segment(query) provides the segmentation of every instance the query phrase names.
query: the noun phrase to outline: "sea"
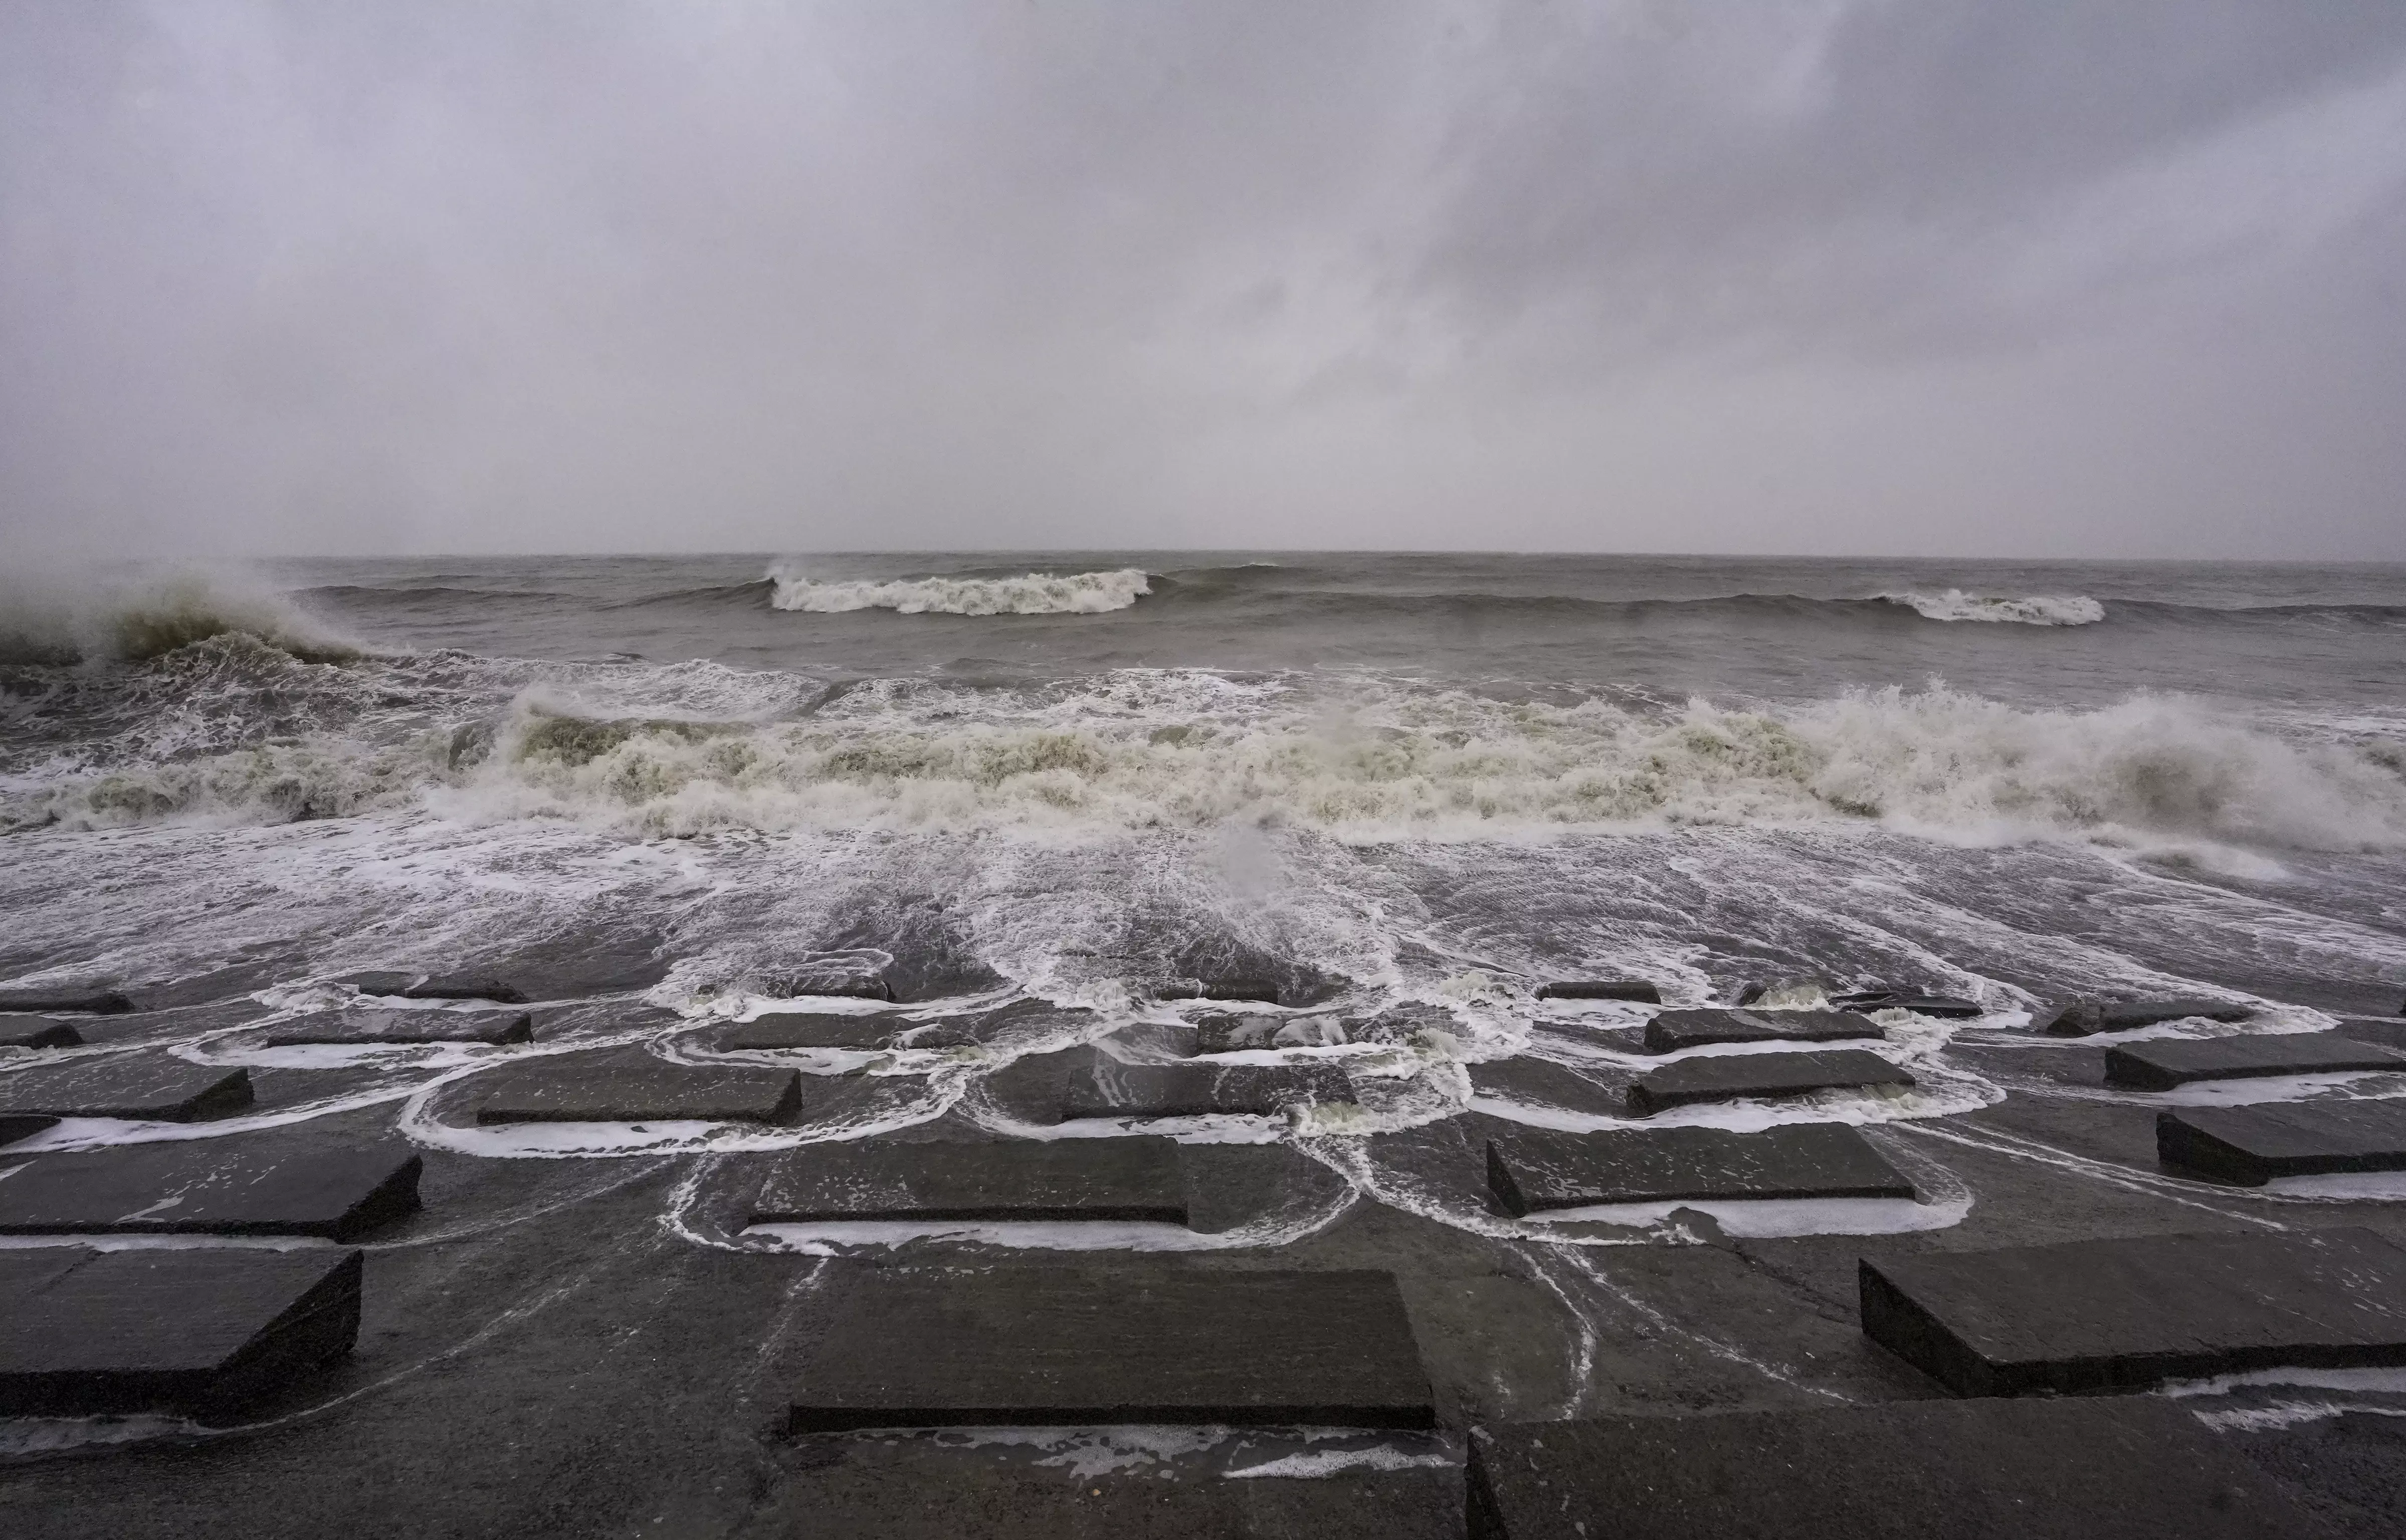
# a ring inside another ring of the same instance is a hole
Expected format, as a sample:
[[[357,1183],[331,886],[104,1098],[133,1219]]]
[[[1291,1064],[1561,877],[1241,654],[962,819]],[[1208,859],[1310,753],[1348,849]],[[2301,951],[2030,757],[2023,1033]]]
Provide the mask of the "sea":
[[[1628,976],[1700,1002],[1750,978],[1904,985],[1976,998],[2004,1020],[2063,998],[2220,989],[2315,1011],[2398,1011],[2406,987],[2406,566],[1315,553],[1030,553],[307,560],[11,580],[0,601],[0,987],[290,988],[366,968],[537,970],[565,991],[628,979],[675,1009],[743,996],[827,957],[880,957],[908,995],[1131,1010],[1162,979],[1273,978],[1291,1002],[1369,1010],[1401,1002],[1520,998],[1543,979]]]

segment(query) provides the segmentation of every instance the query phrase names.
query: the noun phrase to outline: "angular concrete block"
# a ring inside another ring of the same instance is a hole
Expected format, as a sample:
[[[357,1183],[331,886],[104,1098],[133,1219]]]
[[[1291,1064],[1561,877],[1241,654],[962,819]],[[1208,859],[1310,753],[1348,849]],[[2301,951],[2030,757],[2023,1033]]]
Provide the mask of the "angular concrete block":
[[[1205,1054],[1298,1047],[1328,1046],[1345,1043],[1349,1038],[1343,1021],[1332,1015],[1292,1017],[1263,1014],[1246,1015],[1225,1014],[1202,1017],[1196,1024],[1196,1053]]]
[[[889,1002],[895,998],[890,983],[883,973],[826,970],[811,970],[777,978],[769,985],[776,996],[783,998],[823,997],[868,999]]]
[[[1645,1047],[1650,1053],[1668,1053],[1704,1045],[1788,1040],[1816,1042],[1882,1038],[1882,1029],[1862,1015],[1838,1010],[1762,1010],[1715,1008],[1663,1011],[1649,1021],[1645,1028]]]
[[[100,1252],[79,1247],[0,1250],[0,1414],[74,1414],[142,1409],[205,1410],[238,1403],[351,1349],[359,1327],[361,1253],[326,1250],[143,1250]]]
[[[1157,999],[1168,1001],[1196,1000],[1277,1004],[1279,1000],[1278,987],[1273,982],[1254,980],[1224,980],[1206,982],[1182,981],[1160,986],[1154,993]]]
[[[769,1176],[752,1208],[752,1223],[900,1220],[1009,1222],[1109,1221],[1187,1223],[1187,1192],[1178,1144],[1166,1138],[978,1142],[854,1142],[815,1144],[793,1152]]]
[[[1501,1208],[1514,1215],[1597,1205],[1682,1200],[1860,1197],[1914,1198],[1915,1188],[1853,1127],[1842,1124],[1788,1124],[1748,1133],[1693,1127],[1575,1133],[1534,1129],[1493,1136],[1486,1144],[1490,1188]]]
[[[2164,1163],[2242,1185],[2259,1185],[2280,1177],[2406,1170],[2406,1098],[2310,1102],[2216,1109],[2187,1109],[2158,1114],[2158,1154]]]
[[[478,1123],[488,1124],[532,1122],[644,1123],[684,1121],[788,1123],[800,1115],[805,1098],[800,1073],[787,1068],[681,1066],[637,1051],[585,1056],[560,1056],[523,1061],[478,1079]]]
[[[34,1050],[78,1046],[83,1041],[80,1032],[70,1024],[38,1019],[31,1021],[0,1017],[0,1046]]]
[[[432,1001],[480,1000],[511,1005],[526,1003],[528,996],[514,983],[482,975],[452,974],[428,977],[392,993],[396,997]]]
[[[719,1048],[729,1051],[833,1050],[870,1051],[899,1047],[935,1049],[963,1046],[976,1041],[973,1036],[954,1024],[915,1022],[896,1013],[858,1014],[778,1011],[727,1029],[718,1039]]]
[[[533,1041],[532,1017],[525,1012],[464,1013],[442,1010],[370,1010],[319,1012],[276,1024],[264,1038],[268,1047],[318,1045],[406,1045],[441,1043],[511,1044]]]
[[[1650,1004],[1661,1004],[1659,989],[1653,982],[1642,981],[1554,981],[1540,984],[1535,992],[1535,998],[1579,1000],[1602,999]]]
[[[45,1155],[0,1177],[0,1234],[116,1234],[313,1235],[345,1242],[418,1210],[421,1158],[401,1140],[360,1149],[300,1148],[290,1138],[180,1140]]]
[[[1197,1116],[1214,1114],[1272,1115],[1292,1105],[1350,1103],[1355,1098],[1343,1069],[1326,1065],[1293,1066],[1130,1065],[1097,1053],[1086,1067],[1067,1076],[1061,1105],[1064,1119]]]
[[[2363,1071],[2406,1071],[2406,1053],[2345,1038],[2338,1033],[2257,1034],[2199,1039],[2158,1039],[2115,1045],[2105,1051],[2105,1080],[2110,1085],[2160,1092],[2200,1081]]]
[[[0,1113],[0,1147],[33,1136],[56,1125],[59,1120],[55,1117],[38,1114]]]
[[[1881,1010],[1895,1009],[1941,1019],[1971,1019],[1986,1013],[1980,1003],[1961,997],[1917,993],[1908,991],[1872,990],[1831,996],[1828,1003],[1834,1010],[1865,1013]]]
[[[227,1115],[251,1106],[253,1095],[247,1068],[198,1065],[166,1056],[146,1054],[116,1056],[36,1067],[0,1075],[0,1113],[40,1113],[62,1117],[191,1122]]]
[[[1910,1086],[1915,1083],[1909,1073],[1875,1054],[1856,1049],[1794,1053],[1773,1053],[1691,1057],[1662,1066],[1636,1080],[1626,1089],[1627,1103],[1635,1115],[1646,1116],[1674,1106],[1703,1102],[1793,1096],[1826,1090]]]
[[[2243,1540],[2277,1535],[2304,1540],[2328,1533],[2261,1471],[2177,1406],[2149,1399],[1928,1402],[1687,1416],[1634,1416],[1489,1427],[1472,1434],[1467,1474],[1469,1540],[1727,1540],[1752,1535],[1804,1540]]]
[[[792,1399],[788,1427],[797,1434],[893,1427],[1205,1424],[1427,1429],[1436,1423],[1432,1392],[1394,1278],[1382,1272],[1206,1271],[1162,1268],[1012,1267],[949,1274],[865,1268],[839,1285],[826,1330]]]
[[[131,1000],[120,992],[64,991],[25,989],[21,990],[0,990],[0,1013],[117,1014],[130,1012],[134,1009]]]
[[[2043,1024],[2042,1031],[2050,1036],[2073,1037],[2140,1028],[2177,1020],[2199,1018],[2219,1022],[2241,1022],[2253,1014],[2251,1008],[2222,1001],[2196,998],[2128,1001],[2079,1002],[2063,1007]]]
[[[1861,1262],[1859,1272],[1862,1330],[1869,1336],[1962,1396],[2140,1389],[2172,1379],[2291,1366],[2330,1368],[2406,1364],[2406,1250],[2370,1230],[2343,1228],[2277,1234],[2181,1235],[2114,1238]]]

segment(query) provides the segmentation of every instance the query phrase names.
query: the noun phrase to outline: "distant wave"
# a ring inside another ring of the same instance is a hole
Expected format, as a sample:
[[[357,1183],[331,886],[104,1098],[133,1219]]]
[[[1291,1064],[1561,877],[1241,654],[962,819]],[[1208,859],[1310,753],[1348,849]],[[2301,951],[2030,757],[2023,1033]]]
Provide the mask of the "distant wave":
[[[969,615],[1069,614],[1098,614],[1128,608],[1151,590],[1148,574],[1140,569],[1060,574],[1034,573],[1003,578],[940,577],[889,581],[816,582],[787,567],[771,569],[771,605],[778,610],[813,613],[842,613],[880,607],[904,614],[936,613]]]
[[[2104,607],[2095,599],[2081,595],[2009,597],[1975,595],[1955,587],[1932,595],[1908,591],[1877,595],[1882,601],[1907,606],[1928,619],[1949,622],[1965,621],[2059,627],[2093,624],[2105,620]]]

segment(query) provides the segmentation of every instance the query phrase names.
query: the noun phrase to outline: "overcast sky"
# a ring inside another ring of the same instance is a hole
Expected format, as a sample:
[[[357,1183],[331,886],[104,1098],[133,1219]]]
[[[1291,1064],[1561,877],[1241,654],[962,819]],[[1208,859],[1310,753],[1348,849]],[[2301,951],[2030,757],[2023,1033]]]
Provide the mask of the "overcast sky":
[[[13,551],[270,553],[1242,546],[2406,558],[2406,4],[2399,0],[1032,0],[811,4],[0,0],[0,521]]]

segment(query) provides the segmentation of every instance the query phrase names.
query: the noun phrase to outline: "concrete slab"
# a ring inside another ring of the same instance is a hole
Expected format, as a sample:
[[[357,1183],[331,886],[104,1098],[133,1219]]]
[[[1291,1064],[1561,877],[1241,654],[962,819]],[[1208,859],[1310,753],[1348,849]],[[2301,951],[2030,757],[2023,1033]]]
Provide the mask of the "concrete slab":
[[[0,1234],[97,1234],[304,1235],[347,1242],[418,1210],[421,1157],[400,1140],[364,1148],[299,1148],[291,1139],[181,1140],[40,1156],[13,1170],[0,1169]]]
[[[1354,1099],[1350,1081],[1340,1067],[1324,1065],[1295,1066],[1129,1065],[1097,1053],[1083,1068],[1071,1071],[1065,1080],[1061,1104],[1063,1119],[1198,1116],[1215,1114],[1274,1115],[1291,1105],[1349,1103]]]
[[[2336,1033],[2255,1034],[2199,1039],[2169,1038],[2113,1045],[2105,1051],[2105,1081],[2111,1085],[2159,1092],[2201,1081],[2364,1071],[2406,1071],[2406,1053],[2349,1038]]]
[[[1349,1037],[1343,1021],[1333,1015],[1292,1017],[1267,1014],[1225,1014],[1202,1017],[1196,1024],[1196,1053],[1207,1054],[1296,1047],[1326,1046],[1347,1042]]]
[[[1985,1014],[1985,1008],[1977,1002],[1961,997],[1906,991],[1873,990],[1831,996],[1828,1003],[1835,1010],[1866,1013],[1880,1010],[1896,1009],[1940,1019],[1970,1019]]]
[[[1532,1130],[1492,1137],[1486,1143],[1489,1186],[1499,1206],[1513,1215],[1596,1205],[1678,1200],[1916,1196],[1915,1188],[1853,1127],[1842,1124],[1788,1124],[1750,1133],[1688,1127],[1586,1133]]]
[[[2172,1379],[2290,1366],[2353,1367],[2406,1363],[2406,1250],[2368,1229],[2338,1228],[2293,1232],[2122,1237],[1919,1256],[1858,1264],[1863,1333],[1962,1396],[2140,1389]]]
[[[511,1044],[533,1041],[532,1017],[527,1012],[464,1013],[441,1010],[348,1010],[317,1013],[276,1024],[264,1037],[267,1046],[339,1045],[402,1045],[439,1043]]]
[[[1906,1071],[1875,1054],[1856,1049],[1827,1052],[1793,1053],[1773,1053],[1691,1057],[1660,1067],[1635,1081],[1626,1091],[1629,1109],[1637,1116],[1650,1115],[1670,1107],[1701,1102],[1801,1095],[1825,1090],[1909,1086],[1916,1082]]]
[[[1160,986],[1154,993],[1157,999],[1168,1001],[1196,1000],[1279,1004],[1279,990],[1275,982],[1256,980],[1221,980],[1207,982],[1182,981]]]
[[[797,1434],[886,1427],[1161,1424],[1296,1425],[1425,1429],[1436,1423],[1433,1393],[1393,1276],[1377,1272],[1290,1272],[1017,1267],[943,1275],[863,1267],[845,1282],[792,1402],[788,1428]]]
[[[1494,1426],[1471,1437],[1467,1528],[1471,1540],[1596,1540],[1615,1534],[1658,1540],[1730,1540],[1733,1536],[1779,1535],[1785,1540],[1920,1540],[1938,1535],[1981,1540],[2247,1540],[2269,1535],[2315,1537],[2328,1533],[2265,1475],[2178,1406],[2149,1400],[2004,1401],[1914,1403],[1683,1417],[1643,1416]]]
[[[1642,981],[1553,981],[1539,985],[1534,994],[1537,999],[1604,999],[1652,1004],[1661,1004],[1659,989],[1653,982]]]
[[[1858,1013],[1833,1010],[1762,1010],[1736,1009],[1695,1009],[1664,1011],[1652,1018],[1645,1027],[1645,1046],[1649,1053],[1668,1053],[1704,1045],[1789,1040],[1816,1042],[1882,1038],[1882,1028]]]
[[[142,1250],[105,1252],[64,1247],[0,1251],[0,1413],[84,1413],[142,1409],[205,1409],[237,1403],[351,1349],[359,1329],[361,1255],[357,1250]]]
[[[870,1051],[899,1047],[934,1049],[962,1046],[976,1041],[971,1034],[954,1024],[915,1022],[895,1013],[778,1012],[729,1028],[718,1038],[718,1045],[722,1050],[764,1051],[817,1049]]]
[[[870,1142],[813,1145],[792,1153],[768,1177],[752,1207],[751,1223],[886,1220],[1033,1222],[1038,1221],[1120,1221],[1186,1224],[1189,1217],[1187,1193],[1178,1144],[1167,1138],[1138,1138],[1097,1140],[972,1142]]]
[[[38,1114],[0,1114],[0,1147],[33,1136],[56,1125],[59,1120],[55,1117]]]
[[[2158,1114],[2158,1151],[2163,1163],[2242,1185],[2260,1185],[2277,1177],[2406,1170],[2406,1098],[2314,1102],[2219,1109],[2187,1109]]]
[[[2239,1022],[2254,1014],[2250,1008],[2224,1001],[2197,998],[2178,998],[2130,1001],[2077,1002],[2065,1006],[2045,1020],[2041,1029],[2049,1036],[2074,1037],[2140,1028],[2171,1021],[2197,1018],[2221,1022]]]
[[[514,983],[488,976],[464,973],[431,976],[391,993],[398,997],[421,1000],[482,1000],[512,1005],[526,1003],[528,996]]]
[[[85,1040],[76,1026],[66,1023],[36,1018],[31,1021],[0,1017],[0,1047],[35,1050],[78,1046]]]
[[[846,971],[807,971],[775,980],[773,988],[779,997],[803,998],[808,997],[859,998],[891,1002],[895,997],[891,985],[883,973],[864,973]]]
[[[686,1066],[675,1064],[638,1052],[527,1060],[480,1078],[477,1122],[487,1124],[535,1122],[649,1123],[680,1121],[789,1123],[800,1115],[804,1101],[801,1076],[795,1070],[765,1067]]]
[[[146,1053],[45,1064],[0,1075],[0,1113],[40,1113],[59,1117],[108,1118],[149,1121],[191,1122],[222,1116],[249,1107],[254,1097],[246,1068],[199,1065],[160,1054]]]
[[[93,991],[25,989],[21,990],[0,990],[0,1013],[109,1014],[128,1013],[135,1008],[125,995],[113,991]]]

